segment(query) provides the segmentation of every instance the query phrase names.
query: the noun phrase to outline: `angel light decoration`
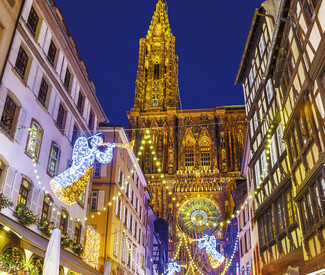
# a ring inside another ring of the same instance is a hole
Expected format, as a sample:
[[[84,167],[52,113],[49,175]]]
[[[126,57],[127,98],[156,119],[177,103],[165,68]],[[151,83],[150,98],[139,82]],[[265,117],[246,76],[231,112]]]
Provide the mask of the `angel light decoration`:
[[[168,268],[166,272],[167,272],[167,275],[174,275],[175,273],[179,273],[181,270],[181,266],[177,264],[177,262],[175,261],[173,262],[168,263]]]
[[[198,248],[201,249],[206,249],[207,256],[210,262],[211,267],[215,269],[216,268],[217,268],[224,262],[225,258],[225,257],[216,250],[216,240],[215,236],[210,236],[206,234],[204,234],[203,237],[203,242],[202,239],[200,239],[198,241]]]
[[[72,166],[60,174],[53,178],[50,182],[50,186],[57,197],[63,202],[69,205],[74,204],[77,200],[82,192],[84,192],[90,178],[95,160],[96,160],[102,164],[108,164],[113,159],[113,149],[116,147],[121,147],[125,148],[132,147],[132,143],[123,144],[109,143],[104,143],[102,138],[99,134],[87,138],[85,137],[79,137],[75,142],[72,155]],[[89,148],[88,139],[90,139],[91,148]],[[100,149],[104,148],[104,150]]]

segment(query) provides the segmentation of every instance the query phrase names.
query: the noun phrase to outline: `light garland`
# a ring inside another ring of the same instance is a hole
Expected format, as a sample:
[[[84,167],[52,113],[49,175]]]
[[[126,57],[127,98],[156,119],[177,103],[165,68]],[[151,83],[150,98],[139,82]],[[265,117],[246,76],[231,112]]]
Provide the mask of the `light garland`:
[[[99,267],[99,260],[100,240],[100,234],[91,226],[87,226],[86,235],[86,242],[84,251],[83,256],[83,260],[88,264],[94,268],[98,269]]]
[[[198,240],[198,248],[200,249],[204,249],[205,247],[207,255],[210,262],[211,267],[214,269],[218,268],[224,261],[225,259],[225,257],[216,250],[216,239],[214,235],[210,236],[206,234],[204,234],[203,237],[203,243],[201,238],[201,240]]]
[[[224,269],[221,273],[221,275],[224,275],[227,271],[231,265],[232,263],[233,258],[237,250],[238,242],[238,233],[237,236],[233,251],[233,252],[229,260],[229,261],[226,262]]]
[[[51,187],[55,195],[63,202],[69,205],[71,205],[75,203],[82,192],[84,192],[91,176],[92,171],[95,160],[103,164],[108,164],[113,159],[113,149],[117,145],[114,143],[104,143],[107,147],[105,151],[102,152],[99,147],[104,145],[103,139],[99,134],[89,137],[91,146],[89,149],[88,142],[87,137],[79,137],[74,144],[72,156],[72,166],[60,174],[54,177],[50,182]]]

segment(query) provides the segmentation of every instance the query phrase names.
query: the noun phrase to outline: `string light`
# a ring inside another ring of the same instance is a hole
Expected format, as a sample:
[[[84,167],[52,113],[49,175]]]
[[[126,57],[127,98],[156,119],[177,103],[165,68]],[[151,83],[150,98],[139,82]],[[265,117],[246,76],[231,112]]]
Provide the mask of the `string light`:
[[[100,240],[100,234],[91,226],[87,226],[86,235],[86,242],[83,255],[83,260],[88,264],[94,268],[98,269],[99,267],[99,260]]]

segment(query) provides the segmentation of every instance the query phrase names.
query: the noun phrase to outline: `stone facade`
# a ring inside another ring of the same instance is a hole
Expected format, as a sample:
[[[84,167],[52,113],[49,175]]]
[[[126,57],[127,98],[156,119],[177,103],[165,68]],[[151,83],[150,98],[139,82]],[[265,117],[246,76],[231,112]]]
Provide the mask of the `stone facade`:
[[[164,2],[159,0],[146,37],[140,40],[139,60],[136,83],[134,107],[128,112],[130,134],[130,138],[135,141],[135,151],[137,152],[147,129],[149,129],[153,140],[153,145],[156,152],[157,160],[153,158],[150,152],[150,144],[146,144],[139,161],[147,178],[151,204],[157,216],[166,219],[169,224],[169,259],[174,258],[181,234],[186,233],[187,238],[194,240],[200,232],[195,231],[193,226],[181,226],[182,220],[181,210],[189,206],[188,202],[195,201],[202,207],[209,205],[216,208],[220,221],[229,219],[233,212],[234,203],[230,192],[236,187],[236,179],[241,178],[240,173],[241,160],[243,152],[246,127],[244,106],[229,106],[206,109],[181,110],[179,103],[178,80],[178,57],[175,53],[175,39],[171,32]],[[220,251],[224,252],[227,241],[226,225],[212,229],[217,232]],[[222,271],[222,267],[214,270],[206,263],[207,259],[203,257],[197,260],[198,268],[207,275]],[[182,247],[178,258],[180,263],[188,266],[191,261]],[[160,176],[160,172],[154,163],[158,160],[168,182],[163,182]],[[172,200],[167,187],[172,189],[178,202]],[[192,252],[198,251],[195,242],[190,244]]]

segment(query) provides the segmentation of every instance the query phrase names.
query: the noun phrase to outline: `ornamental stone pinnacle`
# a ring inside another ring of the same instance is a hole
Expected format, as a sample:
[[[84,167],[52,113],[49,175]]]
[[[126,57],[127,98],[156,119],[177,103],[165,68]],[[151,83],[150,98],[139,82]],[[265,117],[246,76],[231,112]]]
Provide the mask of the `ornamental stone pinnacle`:
[[[137,74],[135,93],[135,99],[133,111],[147,112],[158,111],[164,111],[168,109],[179,109],[178,90],[177,84],[178,72],[178,57],[175,53],[175,37],[172,35],[166,10],[164,1],[159,0],[156,5],[156,9],[152,18],[147,34],[145,38],[140,39],[139,54],[139,60]]]

